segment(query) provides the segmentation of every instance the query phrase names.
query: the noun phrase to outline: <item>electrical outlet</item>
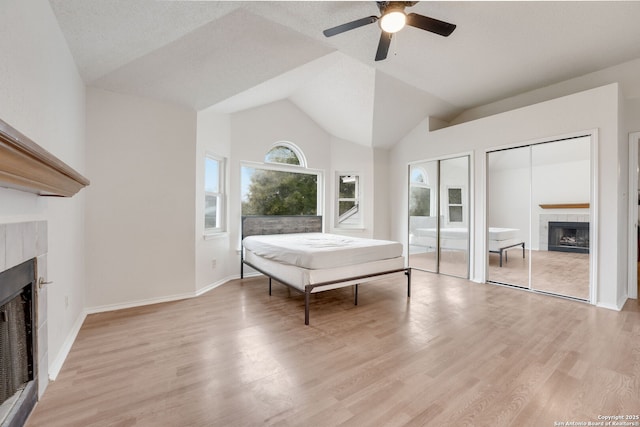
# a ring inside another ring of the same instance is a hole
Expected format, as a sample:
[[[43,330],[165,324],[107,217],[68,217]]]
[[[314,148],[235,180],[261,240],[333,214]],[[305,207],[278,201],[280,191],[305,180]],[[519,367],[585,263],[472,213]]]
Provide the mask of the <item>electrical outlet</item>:
[[[213,269],[215,269],[217,265],[217,261],[218,260],[214,259],[211,261],[211,265]]]

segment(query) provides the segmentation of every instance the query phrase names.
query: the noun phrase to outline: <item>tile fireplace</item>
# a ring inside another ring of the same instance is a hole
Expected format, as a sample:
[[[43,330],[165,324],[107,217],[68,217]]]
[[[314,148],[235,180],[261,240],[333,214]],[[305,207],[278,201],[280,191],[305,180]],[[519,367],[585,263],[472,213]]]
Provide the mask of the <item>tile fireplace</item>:
[[[48,241],[46,220],[18,223],[0,224],[0,427],[22,426],[26,420],[36,402],[48,384],[47,305],[47,288],[38,288],[39,280],[46,280],[47,274],[46,262]]]

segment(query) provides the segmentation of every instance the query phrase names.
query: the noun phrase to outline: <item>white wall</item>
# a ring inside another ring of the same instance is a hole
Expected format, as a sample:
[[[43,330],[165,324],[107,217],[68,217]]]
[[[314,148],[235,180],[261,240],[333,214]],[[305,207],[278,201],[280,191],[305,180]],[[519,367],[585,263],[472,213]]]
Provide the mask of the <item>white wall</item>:
[[[90,178],[85,172],[84,125],[84,86],[48,2],[44,0],[1,0],[0,7],[2,22],[0,29],[0,50],[5,58],[0,65],[0,118],[5,121],[81,173]],[[72,198],[44,198],[12,190],[0,189],[0,223],[36,220],[46,220],[48,224],[48,276],[55,283],[48,288],[48,332],[49,366],[56,370],[64,358],[82,319],[85,300],[85,275],[84,224],[85,189]]]
[[[621,151],[627,152],[626,143],[620,138],[618,117],[620,113],[618,84],[609,85],[454,126],[429,133],[427,118],[392,149],[390,158],[391,178],[391,187],[398,190],[390,195],[390,204],[402,207],[392,211],[392,238],[406,242],[405,229],[407,211],[406,206],[407,195],[406,170],[408,162],[470,151],[474,151],[475,166],[473,179],[475,183],[475,242],[473,253],[476,260],[471,276],[473,280],[480,281],[484,279],[485,259],[484,246],[485,204],[484,183],[485,175],[485,150],[520,143],[526,143],[592,129],[598,129],[599,148],[598,153],[599,174],[598,179],[599,188],[597,200],[599,236],[597,270],[598,292],[596,298],[598,304],[614,308],[620,307],[626,297],[626,238],[619,239],[621,230],[626,229],[626,199],[624,178],[618,175],[624,155]]]
[[[204,238],[204,159],[207,153],[226,159],[226,172],[225,187],[228,196],[231,178],[229,169],[231,145],[231,124],[229,115],[217,113],[210,110],[204,110],[198,113],[197,124],[197,143],[195,163],[196,176],[195,187],[195,243],[196,257],[195,262],[196,288],[199,293],[224,282],[237,274],[237,267],[234,247],[231,243],[228,230],[215,236]],[[225,222],[228,229],[230,222],[229,213],[229,196],[225,201]],[[215,268],[212,264],[215,259]]]
[[[161,301],[182,296],[192,296],[195,291],[195,200],[196,112],[155,101],[94,89],[87,89],[87,165],[92,174],[92,184],[87,193],[86,228],[87,250],[87,308],[98,310]]]
[[[373,234],[371,237],[378,239],[390,239],[391,227],[391,210],[397,208],[389,204],[391,188],[389,184],[390,171],[389,164],[389,149],[374,148],[373,151],[373,188],[369,191],[368,197],[374,197],[374,203]]]

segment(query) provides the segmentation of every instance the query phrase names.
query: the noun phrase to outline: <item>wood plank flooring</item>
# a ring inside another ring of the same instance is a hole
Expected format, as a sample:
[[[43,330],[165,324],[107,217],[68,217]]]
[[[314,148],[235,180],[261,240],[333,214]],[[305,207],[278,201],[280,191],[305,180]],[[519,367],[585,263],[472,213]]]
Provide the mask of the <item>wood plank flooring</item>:
[[[51,383],[26,425],[30,426],[338,426],[554,426],[554,422],[597,421],[599,415],[640,414],[640,305],[630,299],[621,313],[582,303],[449,277],[414,271],[412,297],[407,300],[404,276],[360,286],[358,307],[353,305],[351,287],[312,296],[310,326],[304,326],[303,296],[275,283],[270,298],[265,277],[232,281],[198,298],[88,316],[56,381]]]

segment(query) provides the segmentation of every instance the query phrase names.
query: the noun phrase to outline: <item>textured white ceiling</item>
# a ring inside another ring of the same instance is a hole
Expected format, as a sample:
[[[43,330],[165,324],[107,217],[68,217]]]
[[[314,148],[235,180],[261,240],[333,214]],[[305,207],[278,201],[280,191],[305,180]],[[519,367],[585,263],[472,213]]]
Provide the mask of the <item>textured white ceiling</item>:
[[[459,26],[448,39],[409,26],[394,37],[387,61],[373,62],[380,32],[376,23],[325,39],[321,30],[379,12],[374,2],[308,1],[292,2],[109,0],[49,0],[84,79],[91,86],[173,102],[198,110],[214,105],[222,111],[238,111],[287,97],[331,134],[363,145],[390,146],[427,115],[449,120],[466,109],[594,71],[640,57],[640,2],[635,1],[445,2],[421,2],[407,10],[454,23]]]

